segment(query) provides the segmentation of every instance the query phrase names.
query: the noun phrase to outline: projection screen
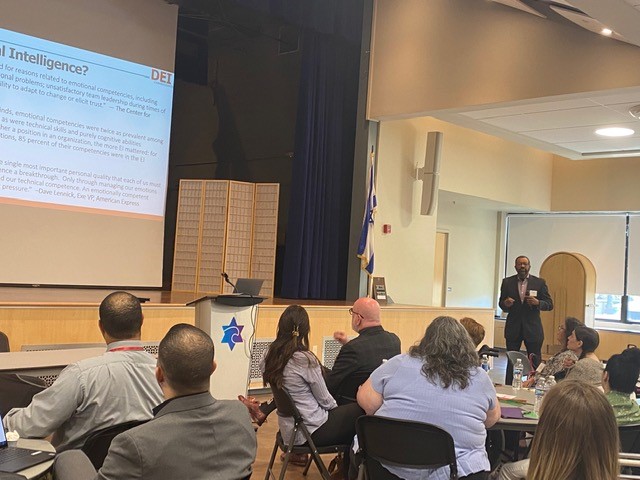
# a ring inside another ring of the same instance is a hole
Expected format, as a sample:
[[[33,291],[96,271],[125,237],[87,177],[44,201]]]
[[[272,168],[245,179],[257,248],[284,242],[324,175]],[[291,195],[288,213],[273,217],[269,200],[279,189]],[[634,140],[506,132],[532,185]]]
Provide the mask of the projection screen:
[[[164,220],[173,89],[177,7],[158,0],[3,0],[0,18],[0,226],[0,283],[29,284],[154,287],[161,286]]]

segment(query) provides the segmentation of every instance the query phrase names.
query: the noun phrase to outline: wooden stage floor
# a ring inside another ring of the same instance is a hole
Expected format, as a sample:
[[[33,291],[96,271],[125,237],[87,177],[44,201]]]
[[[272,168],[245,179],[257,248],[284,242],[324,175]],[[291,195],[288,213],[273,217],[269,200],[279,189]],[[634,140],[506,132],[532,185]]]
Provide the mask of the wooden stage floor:
[[[32,287],[0,286],[0,306],[21,306],[64,305],[92,305],[99,304],[108,294],[119,289],[68,287]],[[206,295],[205,293],[176,292],[168,290],[150,289],[122,289],[138,297],[149,299],[147,305],[183,306]],[[349,306],[354,302],[339,300],[299,300],[274,298],[264,300],[263,305],[290,305],[295,304],[333,306]]]

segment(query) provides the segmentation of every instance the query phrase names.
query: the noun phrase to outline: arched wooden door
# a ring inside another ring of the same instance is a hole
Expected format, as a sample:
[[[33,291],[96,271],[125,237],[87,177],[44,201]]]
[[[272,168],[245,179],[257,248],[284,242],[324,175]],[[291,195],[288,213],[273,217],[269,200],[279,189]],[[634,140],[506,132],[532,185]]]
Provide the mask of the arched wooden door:
[[[540,276],[546,280],[555,308],[549,312],[541,312],[541,318],[545,337],[541,353],[552,355],[560,351],[560,346],[556,340],[556,333],[558,326],[562,324],[567,316],[573,316],[593,327],[595,307],[596,271],[590,260],[582,254],[566,252],[557,252],[546,258],[540,269]]]

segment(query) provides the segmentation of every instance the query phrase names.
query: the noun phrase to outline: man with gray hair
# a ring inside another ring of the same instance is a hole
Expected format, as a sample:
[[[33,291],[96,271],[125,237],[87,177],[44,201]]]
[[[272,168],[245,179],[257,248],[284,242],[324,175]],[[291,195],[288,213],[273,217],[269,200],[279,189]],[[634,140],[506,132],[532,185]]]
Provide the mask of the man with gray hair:
[[[162,401],[162,394],[154,377],[155,358],[144,350],[140,340],[143,317],[140,301],[134,296],[124,291],[110,293],[100,304],[98,326],[107,346],[107,351],[102,356],[82,360],[66,367],[51,386],[34,396],[29,407],[11,409],[3,420],[7,430],[15,430],[24,438],[43,438],[53,434],[51,442],[58,452],[81,447],[92,432],[121,423],[138,420],[149,420],[152,416],[152,409]]]
[[[102,467],[97,473],[84,453],[77,450],[61,453],[54,466],[54,477],[60,480],[102,480],[139,479],[168,480],[185,479],[242,480],[250,478],[256,453],[256,437],[247,411],[243,405],[236,401],[214,399],[209,392],[210,378],[216,367],[214,359],[214,346],[210,337],[200,329],[186,324],[178,324],[171,328],[160,344],[156,372],[156,378],[164,394],[165,402],[154,409],[154,418],[115,437]]]

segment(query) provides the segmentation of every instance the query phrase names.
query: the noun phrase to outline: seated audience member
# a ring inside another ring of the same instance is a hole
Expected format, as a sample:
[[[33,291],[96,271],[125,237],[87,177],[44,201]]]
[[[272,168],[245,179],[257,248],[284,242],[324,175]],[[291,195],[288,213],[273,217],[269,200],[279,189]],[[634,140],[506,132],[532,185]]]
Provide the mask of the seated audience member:
[[[349,381],[352,376],[367,377],[386,360],[400,354],[400,339],[393,333],[385,331],[381,324],[381,313],[379,303],[371,298],[365,297],[357,300],[349,310],[352,328],[359,335],[350,342],[345,332],[338,331],[334,333],[334,338],[343,345],[335,360],[333,368],[325,373],[325,377],[328,390],[339,403],[344,398],[350,398],[355,401],[358,386],[354,385]]]
[[[339,406],[328,390],[322,372],[322,368],[318,359],[309,349],[310,322],[306,310],[297,304],[287,307],[279,319],[276,339],[270,345],[262,365],[264,382],[269,384],[272,389],[284,389],[289,393],[302,416],[304,422],[316,446],[324,446],[336,444],[350,444],[355,436],[355,420],[364,413],[356,402]],[[294,424],[293,418],[278,415],[278,421],[280,431],[286,442],[290,438]],[[296,446],[305,443],[304,436],[299,432],[295,440]],[[348,470],[348,456],[344,457],[343,473]]]
[[[596,386],[601,386],[603,366],[596,355],[595,352],[599,344],[599,335],[597,331],[585,326],[577,326],[569,337],[567,345],[569,349],[575,353],[579,360],[573,364],[572,360],[568,360],[564,363],[569,369],[566,378],[568,379],[581,380]]]
[[[82,360],[66,367],[50,387],[35,395],[28,407],[10,410],[4,420],[5,427],[9,430],[16,430],[22,437],[41,438],[53,434],[51,442],[58,451],[82,447],[88,435],[95,431],[124,422],[151,419],[152,409],[162,401],[162,393],[155,380],[155,358],[144,350],[140,340],[143,317],[139,300],[128,292],[113,292],[100,303],[98,327],[107,345],[107,352],[98,357]]]
[[[479,323],[473,319],[469,317],[465,317],[460,320],[460,322],[463,326],[470,336],[476,348],[481,343],[485,336],[485,330],[483,326]]]
[[[635,393],[636,387],[640,373],[640,349],[636,348],[628,348],[621,353],[610,357],[607,363],[603,376],[603,386],[605,394],[609,402],[612,406],[618,424],[640,423],[640,407],[636,401],[631,395]]]
[[[460,322],[450,317],[438,317],[427,328],[424,336],[417,345],[410,348],[409,353],[397,356],[380,366],[360,388],[357,397],[358,402],[368,414],[429,423],[438,426],[452,435],[455,446],[459,474],[461,479],[486,479],[490,466],[485,447],[486,429],[496,423],[500,417],[500,408],[494,387],[488,375],[480,368],[476,351],[469,335]],[[388,470],[400,478],[410,480],[426,478],[423,471],[384,465]],[[442,471],[431,472],[435,478],[448,478],[448,467],[443,467]]]
[[[545,376],[554,375],[557,381],[563,379],[566,375],[567,370],[564,364],[573,364],[578,361],[578,357],[572,350],[568,349],[567,345],[569,337],[577,326],[583,326],[583,323],[573,317],[566,317],[564,323],[559,326],[556,335],[556,339],[561,346],[561,351],[552,357],[544,363],[544,367],[529,378],[523,385],[527,387],[531,387],[535,385],[540,376]]]
[[[249,479],[256,452],[256,438],[246,408],[236,401],[217,400],[209,394],[210,378],[216,367],[214,360],[214,346],[210,337],[198,328],[185,324],[178,324],[171,328],[160,344],[155,375],[166,400],[154,410],[154,419],[116,436],[101,469],[96,473],[88,459],[81,451],[75,450],[62,453],[57,459],[54,468],[55,478],[61,480],[109,480],[132,479],[166,480],[191,479],[232,480]]]
[[[529,468],[526,476],[527,480],[616,480],[619,474],[618,455],[619,447],[618,430],[613,411],[611,406],[601,391],[589,384],[567,378],[552,388],[546,395],[542,405],[540,418],[533,441]]]
[[[393,333],[385,331],[381,324],[381,314],[380,307],[377,301],[371,298],[364,297],[357,300],[350,310],[352,329],[359,335],[350,342],[345,332],[340,331],[334,332],[334,338],[343,345],[335,360],[333,368],[325,371],[325,379],[328,390],[339,404],[347,403],[355,401],[358,385],[353,382],[353,378],[365,380],[373,371],[385,361],[399,354],[401,350],[399,338]],[[247,398],[238,397],[249,409],[254,421],[260,426],[269,414],[275,409],[275,403],[272,401],[261,404],[251,397]]]

